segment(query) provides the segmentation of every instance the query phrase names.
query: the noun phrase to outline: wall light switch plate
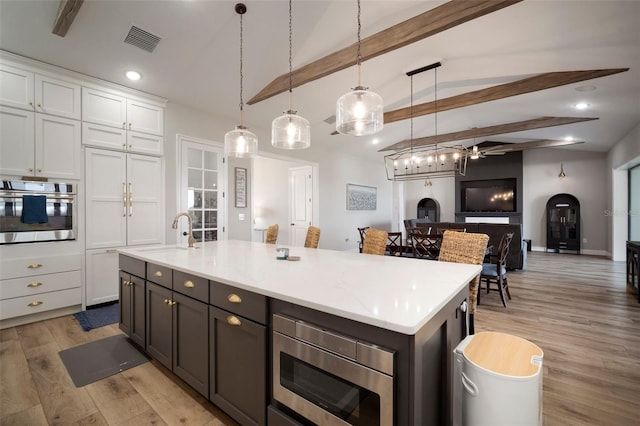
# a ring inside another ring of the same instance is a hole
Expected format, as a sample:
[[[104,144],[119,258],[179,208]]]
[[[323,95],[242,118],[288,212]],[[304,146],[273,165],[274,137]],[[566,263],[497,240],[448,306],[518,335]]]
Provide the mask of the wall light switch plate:
[[[238,219],[241,221],[245,220],[245,215],[244,213],[241,213],[238,215]]]

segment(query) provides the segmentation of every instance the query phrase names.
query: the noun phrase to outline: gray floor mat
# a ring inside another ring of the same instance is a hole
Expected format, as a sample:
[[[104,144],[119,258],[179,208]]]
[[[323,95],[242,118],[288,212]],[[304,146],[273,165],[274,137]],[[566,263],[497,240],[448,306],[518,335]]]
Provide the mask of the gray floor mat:
[[[148,361],[147,357],[129,341],[126,335],[116,335],[77,346],[58,352],[76,387],[81,387],[96,381],[136,366]]]

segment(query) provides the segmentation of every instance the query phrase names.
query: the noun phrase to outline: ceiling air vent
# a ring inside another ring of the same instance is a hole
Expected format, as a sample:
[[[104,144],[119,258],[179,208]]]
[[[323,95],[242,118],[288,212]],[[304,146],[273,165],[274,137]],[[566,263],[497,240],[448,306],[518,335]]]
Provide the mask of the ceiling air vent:
[[[124,41],[125,43],[130,44],[148,52],[153,52],[156,47],[161,39],[161,38],[142,29],[135,26],[132,26],[127,35]]]

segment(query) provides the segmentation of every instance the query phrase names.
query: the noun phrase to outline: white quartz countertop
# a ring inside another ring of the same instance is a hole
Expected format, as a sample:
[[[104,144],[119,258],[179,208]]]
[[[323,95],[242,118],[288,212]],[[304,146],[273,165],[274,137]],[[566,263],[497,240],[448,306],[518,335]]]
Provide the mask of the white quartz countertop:
[[[361,254],[356,252],[291,247],[289,256],[301,256],[301,261],[276,260],[276,248],[284,246],[253,242],[228,240],[195,244],[197,248],[169,246],[130,248],[117,250],[123,254],[267,296],[412,336],[425,324],[481,271],[480,265],[458,264],[419,259]]]

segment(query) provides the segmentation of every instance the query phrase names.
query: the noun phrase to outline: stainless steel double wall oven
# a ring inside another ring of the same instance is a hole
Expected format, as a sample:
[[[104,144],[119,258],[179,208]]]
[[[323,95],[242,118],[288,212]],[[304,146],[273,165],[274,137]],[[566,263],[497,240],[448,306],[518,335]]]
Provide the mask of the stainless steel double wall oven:
[[[76,240],[77,235],[77,202],[75,189],[73,184],[22,180],[3,180],[0,190],[0,244],[9,244],[54,241]]]

